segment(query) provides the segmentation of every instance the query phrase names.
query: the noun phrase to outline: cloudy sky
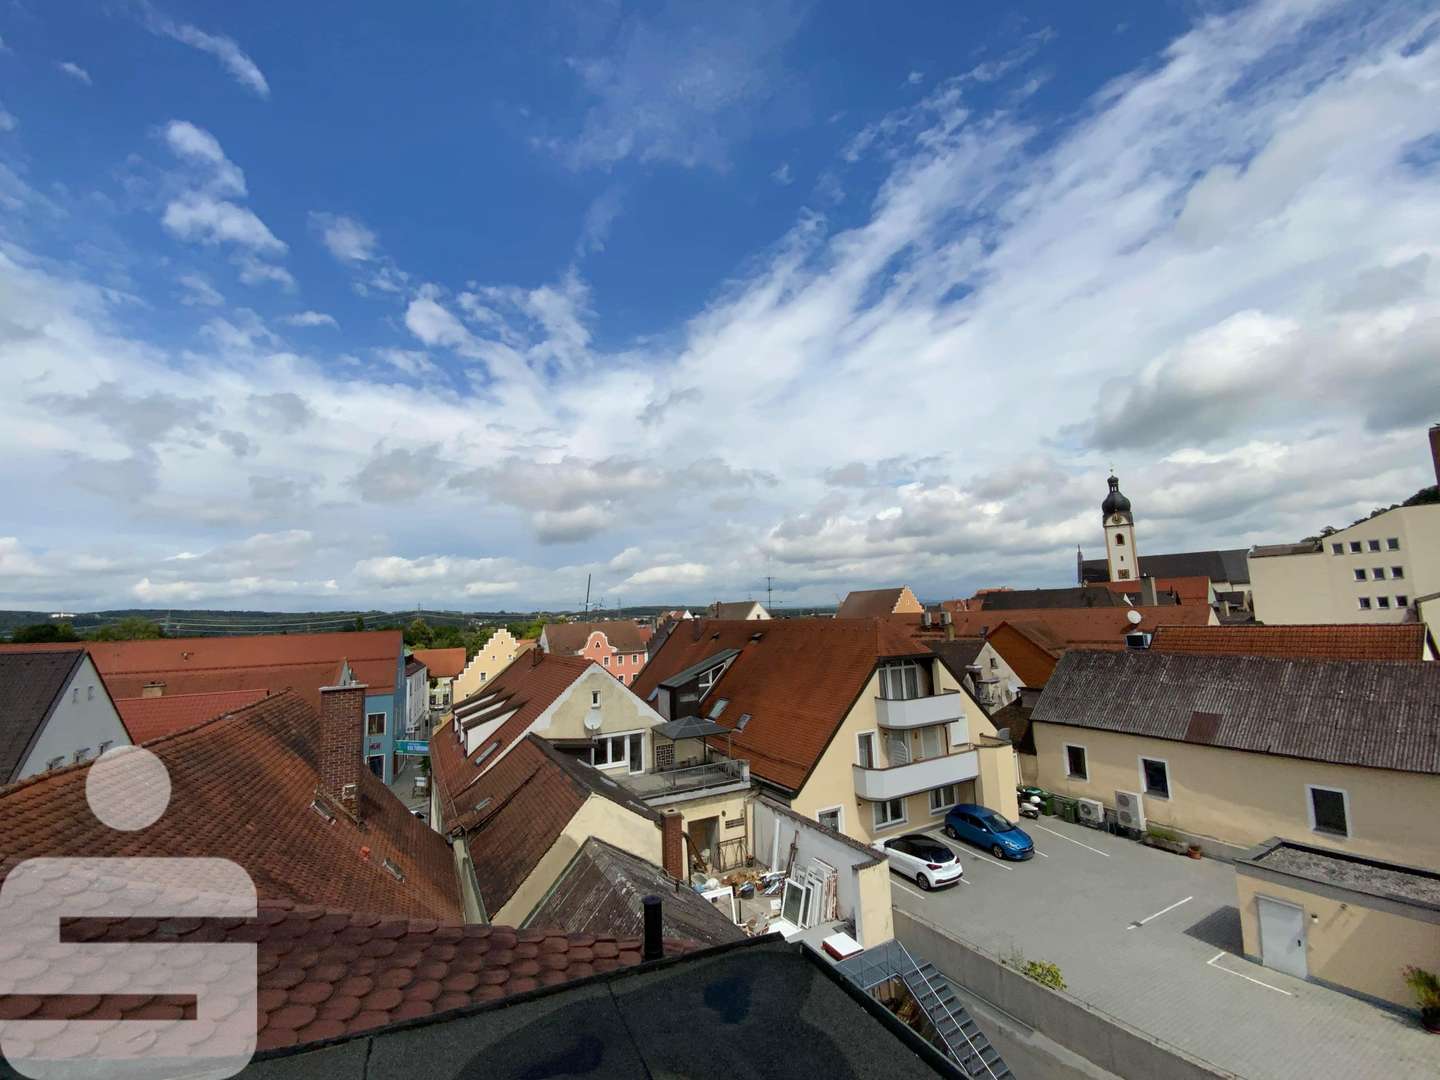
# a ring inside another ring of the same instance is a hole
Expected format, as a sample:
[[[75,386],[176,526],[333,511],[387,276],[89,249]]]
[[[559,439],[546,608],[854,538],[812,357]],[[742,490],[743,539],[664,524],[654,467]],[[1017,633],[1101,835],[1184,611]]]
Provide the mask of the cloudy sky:
[[[0,12],[0,599],[8,607],[574,607],[593,572],[596,596],[633,603],[761,596],[769,574],[780,602],[826,603],[853,587],[906,583],[933,600],[990,585],[1066,584],[1078,546],[1100,555],[1099,506],[1111,464],[1135,505],[1141,552],[1296,539],[1432,483],[1423,429],[1440,414],[1440,18],[1427,3],[1048,3],[560,2],[330,6],[12,0]]]

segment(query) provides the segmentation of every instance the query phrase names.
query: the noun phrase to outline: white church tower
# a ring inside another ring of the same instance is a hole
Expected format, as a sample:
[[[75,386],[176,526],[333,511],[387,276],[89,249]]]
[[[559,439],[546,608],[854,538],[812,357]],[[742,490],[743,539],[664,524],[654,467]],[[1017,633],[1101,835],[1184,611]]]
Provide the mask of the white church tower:
[[[1119,490],[1117,478],[1113,474],[1108,477],[1109,491],[1102,504],[1102,516],[1105,533],[1109,581],[1138,581],[1140,577],[1139,556],[1135,544],[1134,525],[1130,502]]]

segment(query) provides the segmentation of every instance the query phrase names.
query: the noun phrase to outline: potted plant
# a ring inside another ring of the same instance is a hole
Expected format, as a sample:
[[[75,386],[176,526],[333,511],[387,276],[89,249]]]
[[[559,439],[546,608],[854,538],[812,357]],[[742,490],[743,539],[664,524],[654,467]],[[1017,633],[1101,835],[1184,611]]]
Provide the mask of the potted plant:
[[[1403,970],[1404,980],[1415,994],[1420,1013],[1422,1026],[1429,1032],[1440,1033],[1440,978],[1433,972],[1414,966],[1408,966]]]
[[[1203,854],[1201,846],[1198,843],[1190,842],[1187,846],[1186,854],[1193,859],[1201,859]]]

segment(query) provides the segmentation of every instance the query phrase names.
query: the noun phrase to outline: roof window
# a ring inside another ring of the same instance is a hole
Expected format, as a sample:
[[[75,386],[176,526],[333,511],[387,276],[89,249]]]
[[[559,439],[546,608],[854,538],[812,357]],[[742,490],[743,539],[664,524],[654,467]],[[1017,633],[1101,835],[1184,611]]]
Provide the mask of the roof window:
[[[399,882],[403,883],[406,879],[404,874],[400,867],[392,859],[386,858],[382,860],[382,865],[387,872]]]

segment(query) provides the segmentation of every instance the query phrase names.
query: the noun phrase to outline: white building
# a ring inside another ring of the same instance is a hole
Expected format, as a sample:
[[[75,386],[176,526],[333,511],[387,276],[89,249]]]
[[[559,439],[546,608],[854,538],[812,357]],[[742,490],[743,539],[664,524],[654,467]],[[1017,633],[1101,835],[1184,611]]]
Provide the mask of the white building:
[[[0,652],[0,786],[40,773],[90,759],[113,747],[131,743],[112,698],[86,650],[80,646],[56,645],[54,650]]]

